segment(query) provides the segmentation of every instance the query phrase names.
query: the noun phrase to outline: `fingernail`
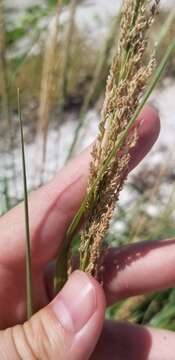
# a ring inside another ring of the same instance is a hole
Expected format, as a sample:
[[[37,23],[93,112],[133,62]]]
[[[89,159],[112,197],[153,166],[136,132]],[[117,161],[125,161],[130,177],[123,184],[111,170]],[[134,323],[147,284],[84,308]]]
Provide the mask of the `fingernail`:
[[[76,333],[80,331],[86,324],[90,319],[94,313],[97,305],[95,289],[93,287],[87,275],[79,271],[75,271],[71,276],[61,292],[53,301],[52,304],[53,309],[60,323],[65,330],[71,332]]]

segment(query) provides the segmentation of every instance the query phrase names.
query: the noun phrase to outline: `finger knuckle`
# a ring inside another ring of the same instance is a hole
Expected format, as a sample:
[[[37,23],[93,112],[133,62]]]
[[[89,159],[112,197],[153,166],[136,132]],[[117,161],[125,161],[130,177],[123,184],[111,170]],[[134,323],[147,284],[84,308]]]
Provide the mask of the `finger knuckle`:
[[[54,360],[59,358],[60,360],[64,358],[65,350],[65,344],[64,337],[62,333],[61,329],[57,328],[54,320],[47,311],[43,311],[37,314],[37,319],[32,319],[24,326],[24,330],[26,334],[28,334],[29,339],[33,339],[32,342],[29,341],[32,348],[33,354],[35,354],[35,358],[40,360]]]
[[[52,315],[45,311],[45,313],[42,309],[42,313],[39,312],[36,316],[32,317],[30,321],[26,322],[24,325],[18,325],[12,328],[3,331],[3,341],[1,337],[0,346],[0,360],[43,360],[70,359],[69,354],[68,356],[71,341],[68,339],[62,328]]]
[[[24,331],[23,326],[19,325],[14,327],[13,327],[6,330],[4,334],[5,338],[7,339],[6,343],[8,344],[7,349],[7,351],[10,357],[9,358],[10,359],[13,357],[14,360],[22,360],[26,359],[33,360],[37,359],[33,351],[27,336],[26,336]],[[7,357],[4,359],[8,359],[8,356]]]

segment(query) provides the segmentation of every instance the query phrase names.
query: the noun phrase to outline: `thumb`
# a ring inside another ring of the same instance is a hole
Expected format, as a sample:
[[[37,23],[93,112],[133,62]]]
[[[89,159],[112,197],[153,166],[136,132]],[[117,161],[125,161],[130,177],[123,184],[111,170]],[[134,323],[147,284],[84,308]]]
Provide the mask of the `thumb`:
[[[98,340],[102,327],[104,319],[105,303],[103,291],[98,283],[94,279],[82,272],[76,271],[70,277],[63,289],[49,305],[37,313],[27,322],[23,325],[19,325],[0,332],[0,360],[17,360],[22,359],[27,360],[40,359],[44,360],[48,359],[53,360],[57,359],[62,360],[84,360],[89,358]]]

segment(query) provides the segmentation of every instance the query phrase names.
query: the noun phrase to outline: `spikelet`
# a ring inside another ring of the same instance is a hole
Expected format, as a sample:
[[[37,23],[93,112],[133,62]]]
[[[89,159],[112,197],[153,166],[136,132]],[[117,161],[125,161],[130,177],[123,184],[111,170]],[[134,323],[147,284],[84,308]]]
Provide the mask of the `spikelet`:
[[[137,140],[137,131],[136,127],[129,132],[127,137],[115,156],[110,156],[128,125],[139,104],[141,98],[156,65],[154,55],[145,63],[145,54],[148,44],[148,32],[153,22],[158,9],[159,0],[152,2],[144,0],[124,0],[122,11],[121,31],[116,52],[107,82],[105,99],[99,125],[99,133],[98,138],[93,148],[88,189],[85,225],[81,233],[80,256],[80,268],[85,271],[97,277],[99,266],[99,262],[102,252],[102,243],[110,222],[120,192],[127,176],[130,157],[130,149],[135,146]]]

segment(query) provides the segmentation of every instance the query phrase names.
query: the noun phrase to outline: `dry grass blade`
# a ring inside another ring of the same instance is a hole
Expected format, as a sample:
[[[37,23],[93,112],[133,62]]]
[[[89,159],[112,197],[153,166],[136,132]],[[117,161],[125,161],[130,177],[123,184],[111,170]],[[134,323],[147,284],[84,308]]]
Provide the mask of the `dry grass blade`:
[[[55,72],[55,64],[57,64],[56,53],[58,43],[59,21],[60,14],[61,8],[61,0],[58,0],[57,4],[56,13],[55,17],[54,17],[49,30],[46,41],[44,58],[42,75],[41,86],[40,102],[38,118],[38,135],[43,135],[43,151],[42,155],[43,167],[45,162],[46,152],[47,138],[49,122],[49,115],[51,107],[52,96],[53,92],[53,88]]]
[[[28,319],[32,316],[33,312],[33,297],[32,276],[32,261],[31,257],[30,240],[29,218],[28,200],[27,183],[26,169],[25,154],[24,143],[23,128],[22,123],[21,108],[20,95],[20,91],[18,88],[18,106],[19,120],[20,128],[21,140],[22,162],[23,175],[24,197],[24,201],[25,219],[26,241],[26,281],[27,303],[27,315]]]
[[[68,80],[69,64],[70,54],[74,31],[74,25],[76,9],[79,0],[71,0],[70,5],[70,13],[69,20],[67,28],[66,36],[64,44],[64,53],[62,69],[61,88],[61,107],[64,107],[66,101],[67,95]]]
[[[10,128],[10,118],[9,103],[8,84],[7,66],[6,59],[6,51],[5,36],[5,32],[4,13],[4,1],[0,0],[0,81],[2,89],[2,104],[3,114],[9,128]]]

